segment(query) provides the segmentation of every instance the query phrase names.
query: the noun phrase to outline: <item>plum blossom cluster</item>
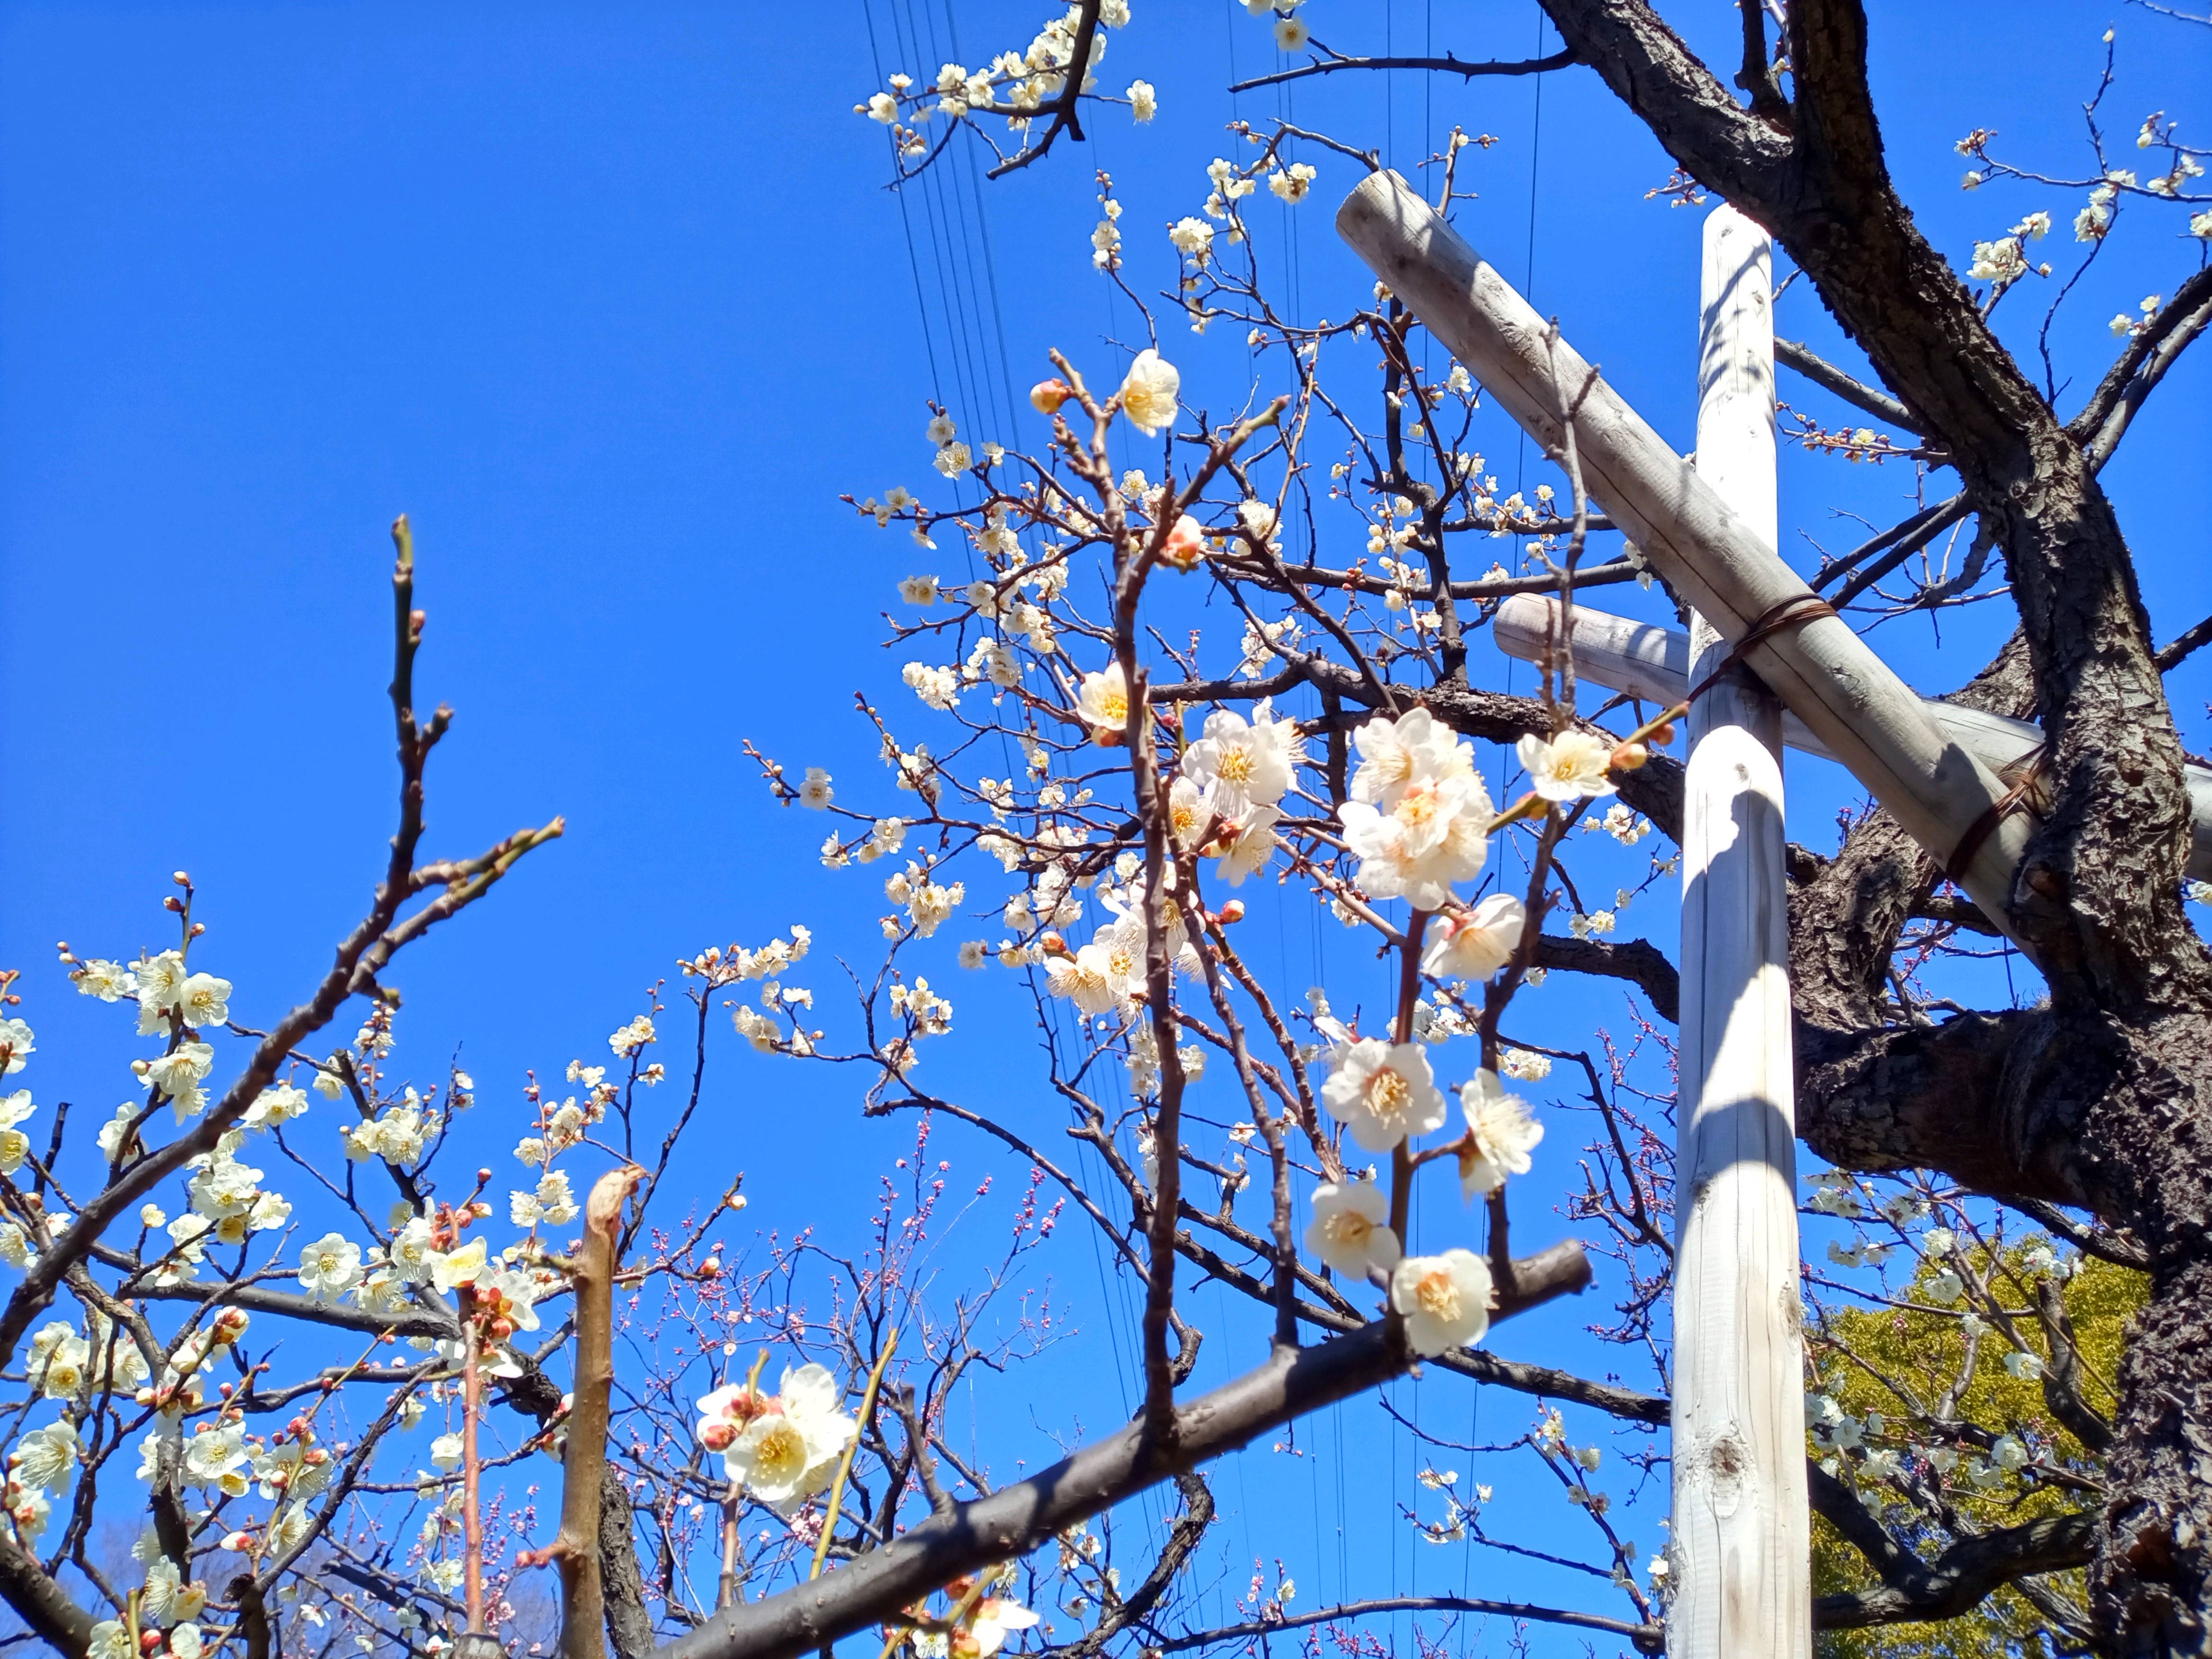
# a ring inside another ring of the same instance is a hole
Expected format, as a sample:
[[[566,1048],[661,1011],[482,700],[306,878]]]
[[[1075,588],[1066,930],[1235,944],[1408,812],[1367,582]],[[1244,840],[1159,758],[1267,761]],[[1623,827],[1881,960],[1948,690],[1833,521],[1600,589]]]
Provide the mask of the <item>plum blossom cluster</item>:
[[[708,1452],[720,1455],[728,1480],[758,1500],[780,1510],[793,1510],[825,1488],[859,1430],[857,1419],[842,1411],[842,1391],[831,1373],[821,1364],[811,1363],[785,1370],[775,1395],[761,1394],[755,1381],[724,1384],[697,1401],[696,1438]]]
[[[932,154],[927,127],[936,118],[955,125],[987,116],[1004,117],[1007,132],[1024,138],[1035,117],[1056,106],[1066,96],[1072,78],[1083,95],[1094,94],[1100,64],[1107,52],[1109,30],[1126,27],[1131,20],[1130,0],[1103,0],[1096,9],[1095,24],[1086,20],[1085,7],[1075,3],[1048,21],[1023,51],[1006,50],[976,70],[945,62],[932,77],[920,78],[901,71],[888,76],[886,86],[853,109],[889,129],[902,164],[922,161]],[[1123,98],[1139,125],[1151,121],[1158,111],[1157,91],[1141,78],[1130,84]]]

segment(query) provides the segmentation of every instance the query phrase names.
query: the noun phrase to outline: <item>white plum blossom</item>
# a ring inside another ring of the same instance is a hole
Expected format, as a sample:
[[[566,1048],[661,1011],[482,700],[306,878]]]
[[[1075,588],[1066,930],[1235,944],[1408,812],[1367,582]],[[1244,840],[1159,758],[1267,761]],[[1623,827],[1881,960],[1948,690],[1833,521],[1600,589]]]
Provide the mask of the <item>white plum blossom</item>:
[[[67,1487],[81,1454],[78,1437],[75,1427],[64,1419],[23,1435],[6,1459],[9,1481],[36,1492],[57,1492]]]
[[[243,1426],[234,1424],[185,1437],[182,1470],[185,1483],[212,1489],[229,1497],[244,1497],[252,1484],[246,1476],[250,1456],[245,1448]]]
[[[1353,734],[1363,759],[1352,781],[1352,799],[1339,810],[1348,847],[1360,860],[1357,880],[1372,897],[1402,896],[1417,909],[1439,910],[1450,900],[1452,884],[1478,875],[1486,859],[1491,805],[1486,789],[1473,766],[1472,749],[1419,708],[1394,720],[1385,717],[1367,721]]]
[[[785,1371],[777,1397],[748,1424],[724,1455],[727,1473],[760,1501],[783,1510],[795,1507],[826,1485],[839,1457],[858,1432],[858,1424],[839,1409],[841,1393],[833,1375],[817,1364]]]
[[[1497,1191],[1509,1176],[1525,1174],[1530,1168],[1530,1152],[1543,1138],[1544,1130],[1522,1099],[1505,1091],[1497,1073],[1485,1067],[1460,1091],[1470,1145],[1460,1153],[1459,1163],[1463,1193],[1469,1197]]]
[[[253,1128],[273,1128],[305,1115],[310,1103],[306,1091],[289,1083],[269,1086],[249,1105],[241,1121],[246,1127]]]
[[[233,988],[231,981],[204,973],[192,973],[179,988],[177,1008],[185,1024],[196,1028],[225,1023],[228,1018],[228,1000]]]
[[[1437,1255],[1405,1258],[1397,1264],[1390,1280],[1390,1305],[1404,1318],[1408,1344],[1417,1354],[1434,1358],[1455,1347],[1479,1341],[1487,1328],[1494,1287],[1489,1267],[1481,1257],[1465,1249],[1453,1249]]]
[[[330,1304],[361,1281],[362,1276],[361,1248],[335,1231],[302,1249],[299,1284],[316,1302]]]
[[[1149,347],[1136,356],[1119,391],[1121,410],[1133,425],[1149,438],[1176,419],[1180,387],[1179,372]]]
[[[1527,925],[1523,902],[1510,895],[1493,892],[1468,910],[1441,912],[1431,920],[1422,964],[1425,971],[1437,977],[1455,977],[1471,981],[1485,981],[1505,967],[1519,947]]]
[[[147,1012],[162,1012],[176,1006],[188,975],[180,952],[167,950],[131,964],[142,1012],[141,1034],[151,1034],[143,1019]]]
[[[1202,266],[1210,258],[1215,229],[1203,219],[1194,216],[1185,216],[1170,228],[1170,240],[1178,251]]]
[[[1046,964],[1048,986],[1053,994],[1069,998],[1083,1013],[1095,1015],[1105,1013],[1126,1000],[1137,966],[1130,953],[1118,949],[1111,929],[1102,929],[1098,939],[1068,955],[1053,956]]]
[[[466,1245],[450,1251],[428,1250],[424,1256],[432,1282],[441,1294],[448,1294],[461,1285],[473,1285],[487,1268],[488,1249],[486,1238],[481,1233]]]
[[[151,1089],[158,1089],[171,1104],[177,1121],[180,1123],[198,1113],[205,1104],[205,1096],[199,1085],[212,1069],[214,1056],[212,1046],[201,1041],[179,1043],[172,1052],[149,1060],[136,1063],[143,1080]]]
[[[1265,867],[1280,842],[1273,826],[1282,816],[1280,808],[1271,804],[1251,806],[1225,828],[1214,844],[1221,872],[1230,887],[1238,886],[1249,875]]]
[[[824,810],[830,805],[833,796],[830,775],[823,768],[809,767],[798,790],[798,801],[800,805],[813,810]]]
[[[112,961],[97,958],[80,963],[70,975],[81,994],[94,996],[105,1002],[112,1003],[126,996],[135,996],[137,989],[136,977],[128,968]]]
[[[1500,1055],[1499,1068],[1504,1075],[1519,1081],[1533,1082],[1540,1081],[1549,1075],[1553,1063],[1548,1056],[1522,1048],[1508,1048]]]
[[[1363,1280],[1371,1270],[1387,1272],[1395,1266],[1401,1254],[1400,1241],[1387,1224],[1389,1198],[1374,1182],[1354,1182],[1342,1184],[1324,1182],[1316,1188],[1313,1196],[1314,1218],[1304,1237],[1307,1250],[1334,1271]]]
[[[568,1172],[558,1169],[544,1173],[532,1191],[516,1190],[510,1194],[510,1221],[517,1226],[533,1227],[540,1223],[554,1226],[566,1226],[580,1212],[573,1192]]]
[[[1532,733],[1522,736],[1517,745],[1518,757],[1529,775],[1531,788],[1544,800],[1559,803],[1613,793],[1618,787],[1608,777],[1613,747],[1603,738],[1577,727],[1560,733],[1548,743]]]
[[[1377,718],[1365,722],[1353,732],[1353,742],[1361,757],[1350,785],[1352,799],[1387,811],[1395,808],[1408,790],[1421,781],[1474,774],[1473,750],[1423,708],[1416,708],[1396,719]]]
[[[0,1098],[0,1174],[13,1175],[21,1168],[30,1152],[30,1138],[16,1126],[27,1120],[35,1109],[31,1091],[26,1088]]]
[[[1126,94],[1131,105],[1133,120],[1139,124],[1151,122],[1157,112],[1158,105],[1156,90],[1150,82],[1139,79],[1130,85]]]
[[[1200,738],[1188,746],[1183,757],[1184,775],[1203,788],[1214,811],[1232,819],[1253,805],[1275,805],[1291,785],[1295,766],[1304,758],[1304,748],[1294,721],[1275,718],[1270,701],[1261,701],[1249,720],[1236,710],[1217,710],[1206,719]]]
[[[1323,1087],[1323,1099],[1334,1116],[1346,1124],[1358,1144],[1370,1152],[1389,1152],[1411,1137],[1429,1133],[1442,1126],[1447,1115],[1444,1097],[1436,1085],[1427,1056],[1419,1043],[1387,1043],[1376,1038],[1364,1038],[1340,1047],[1334,1070]]]
[[[992,1596],[981,1600],[966,1633],[973,1644],[978,1659],[988,1659],[1000,1650],[1009,1633],[1035,1627],[1041,1621],[1038,1613],[1006,1597]],[[963,1644],[961,1650],[964,1656],[968,1644]]]
[[[1120,662],[1113,662],[1103,670],[1085,675],[1080,684],[1076,713],[1097,732],[1109,733],[1118,737],[1125,732],[1129,709],[1127,685]]]

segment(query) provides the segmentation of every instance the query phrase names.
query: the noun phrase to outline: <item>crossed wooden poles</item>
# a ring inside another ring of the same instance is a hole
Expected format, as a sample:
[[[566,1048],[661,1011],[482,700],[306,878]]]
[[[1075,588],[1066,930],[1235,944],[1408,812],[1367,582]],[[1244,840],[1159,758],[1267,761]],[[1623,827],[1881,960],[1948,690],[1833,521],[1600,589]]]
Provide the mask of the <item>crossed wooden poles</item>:
[[[1777,554],[1770,248],[1764,232],[1724,207],[1705,227],[1697,461],[1686,461],[1431,208],[1394,173],[1378,171],[1352,192],[1337,214],[1338,230],[1382,279],[1554,459],[1572,456],[1585,490],[1693,609],[1692,635],[1653,641],[1633,623],[1525,599],[1499,616],[1500,643],[1538,659],[1571,643],[1577,669],[1604,684],[1691,704],[1683,831],[1683,901],[1668,1649],[1679,1659],[1809,1655],[1810,1607],[1781,758],[1786,708],[1799,742],[1838,759],[1968,893],[1995,927],[2010,933],[2008,895],[2029,832],[2020,773],[2040,733],[1923,702]],[[2212,780],[2198,799],[2197,850],[2203,854]]]
[[[1577,680],[1587,680],[1664,708],[1682,702],[1690,686],[1690,637],[1686,633],[1577,605],[1572,606],[1572,647]],[[1922,699],[1928,713],[1939,726],[1996,771],[2021,766],[2044,741],[2037,725],[1935,698]],[[1506,654],[1533,664],[1558,651],[1565,622],[1559,600],[1523,593],[1504,599],[1492,621],[1492,637]],[[2212,880],[2212,770],[2191,763],[2184,767],[2192,808],[2192,840],[2184,873],[2193,879]],[[1785,709],[1782,716],[1782,738],[1787,747],[1827,758],[1835,758],[1803,723]]]

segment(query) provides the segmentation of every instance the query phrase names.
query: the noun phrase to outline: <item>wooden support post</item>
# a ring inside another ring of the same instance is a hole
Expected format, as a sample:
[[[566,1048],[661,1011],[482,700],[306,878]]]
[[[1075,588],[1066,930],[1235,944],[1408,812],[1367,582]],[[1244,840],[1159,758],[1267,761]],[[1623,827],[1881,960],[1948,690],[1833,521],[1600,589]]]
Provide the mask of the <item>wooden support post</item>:
[[[1674,1479],[1668,1651],[1678,1659],[1810,1659],[1809,1523],[1805,1462],[1780,708],[1741,669],[1723,674],[1691,705],[1685,787],[1672,1449]],[[1772,546],[1777,532],[1770,240],[1764,231],[1723,205],[1705,222],[1697,468],[1746,528]],[[1692,618],[1693,682],[1721,671],[1727,645],[1701,617]]]
[[[1661,574],[1729,641],[1742,641],[1758,621],[1814,597],[1803,581],[1524,300],[1395,173],[1378,171],[1353,191],[1338,211],[1338,229],[1370,266],[1549,453],[1561,449],[1567,411],[1572,409],[1580,465],[1589,493],[1640,547]],[[2006,815],[1982,831],[2007,789],[1984,765],[1929,721],[1914,695],[1840,617],[1818,617],[1783,625],[1747,647],[1744,659],[1921,844],[1945,864],[1978,835],[1959,879],[1995,924],[2008,927],[2010,886],[2030,830],[2026,814]]]
[[[1664,708],[1681,702],[1691,685],[1689,634],[1578,605],[1573,606],[1572,640],[1577,678]],[[1940,728],[1996,773],[2022,760],[2044,741],[2037,724],[1924,696],[1922,707]],[[1502,601],[1491,623],[1493,641],[1506,655],[1535,664],[1555,647],[1564,624],[1558,599],[1534,594],[1516,594]],[[2185,873],[2193,879],[2212,880],[2212,769],[2188,762],[2184,773],[2191,799],[2193,831]],[[1787,747],[1828,759],[1836,758],[1802,721],[1786,709],[1782,715],[1782,738]]]

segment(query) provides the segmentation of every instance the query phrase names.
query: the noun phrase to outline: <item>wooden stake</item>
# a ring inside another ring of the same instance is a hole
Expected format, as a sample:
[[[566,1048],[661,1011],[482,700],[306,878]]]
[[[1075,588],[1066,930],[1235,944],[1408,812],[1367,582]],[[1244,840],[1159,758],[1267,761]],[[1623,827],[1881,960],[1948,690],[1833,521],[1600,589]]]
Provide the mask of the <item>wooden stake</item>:
[[[1758,620],[1812,594],[1803,581],[1524,300],[1394,173],[1376,172],[1349,195],[1336,216],[1340,234],[1549,453],[1560,449],[1565,411],[1573,408],[1580,466],[1589,494],[1641,548],[1660,574],[1730,641],[1743,640]],[[1939,732],[1910,690],[1841,618],[1820,617],[1784,625],[1747,649],[1745,660],[1923,846],[1947,864],[2006,794],[2006,787],[1969,751]],[[2015,812],[1983,836],[1960,873],[1961,884],[1996,925],[2008,927],[2011,878],[2025,850],[2030,820]]]
[[[605,1451],[611,1412],[615,1285],[623,1207],[647,1172],[636,1165],[624,1165],[599,1176],[585,1202],[583,1243],[568,1267],[575,1298],[575,1369],[564,1458],[561,1529],[548,1551],[560,1571],[562,1588],[562,1659],[604,1659],[605,1605],[599,1534],[602,1483],[607,1478]]]
[[[1681,702],[1689,686],[1690,636],[1686,633],[1577,605],[1573,608],[1573,649],[1577,677],[1666,708]],[[2044,741],[2040,727],[2033,723],[1931,698],[1922,698],[1923,708],[1942,730],[1996,773],[2021,761]],[[1535,664],[1562,636],[1559,601],[1536,594],[1519,594],[1503,600],[1491,623],[1493,640],[1504,653]],[[2195,879],[2212,880],[2212,770],[2191,763],[2184,766],[2192,807],[2193,835],[2185,873]],[[1785,709],[1782,718],[1782,739],[1789,748],[1831,759],[1836,758],[1805,725]]]
[[[1690,706],[1685,796],[1672,1450],[1674,1479],[1668,1650],[1677,1659],[1810,1659],[1809,1529],[1804,1445],[1780,709],[1741,669],[1723,675]],[[1770,241],[1764,231],[1723,205],[1705,222],[1697,465],[1741,526],[1771,546],[1777,533]],[[1719,633],[1693,616],[1693,684],[1721,671],[1728,649]]]

